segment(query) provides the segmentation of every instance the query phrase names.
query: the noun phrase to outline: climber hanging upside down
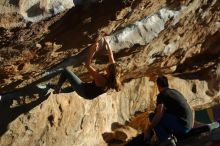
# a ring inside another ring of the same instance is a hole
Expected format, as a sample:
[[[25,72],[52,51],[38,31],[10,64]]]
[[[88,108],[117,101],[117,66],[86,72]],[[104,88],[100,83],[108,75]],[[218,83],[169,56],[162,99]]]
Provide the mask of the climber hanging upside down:
[[[112,51],[108,43],[104,37],[92,45],[87,49],[89,49],[87,58],[85,62],[85,65],[88,71],[89,75],[93,78],[93,82],[87,83],[82,81],[72,72],[67,68],[64,69],[60,77],[57,85],[56,85],[54,93],[59,93],[61,89],[61,87],[66,80],[67,79],[70,83],[73,90],[77,92],[77,94],[87,99],[92,99],[105,92],[109,89],[114,89],[119,92],[121,86],[120,77],[120,71],[119,67],[115,62]],[[105,75],[99,73],[96,69],[91,66],[91,61],[97,51],[98,51],[104,46],[108,51],[109,65],[107,66]]]

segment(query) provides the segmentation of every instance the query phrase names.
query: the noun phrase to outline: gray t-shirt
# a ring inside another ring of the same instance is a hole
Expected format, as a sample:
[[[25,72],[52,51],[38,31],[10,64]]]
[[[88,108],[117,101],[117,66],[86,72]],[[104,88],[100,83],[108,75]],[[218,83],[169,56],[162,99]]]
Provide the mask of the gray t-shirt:
[[[158,94],[157,99],[157,105],[163,103],[165,107],[165,112],[167,112],[173,114],[180,119],[180,120],[184,127],[188,128],[188,129],[192,128],[193,120],[193,116],[192,111],[189,105],[184,97],[181,93],[174,89],[166,88],[166,89]]]

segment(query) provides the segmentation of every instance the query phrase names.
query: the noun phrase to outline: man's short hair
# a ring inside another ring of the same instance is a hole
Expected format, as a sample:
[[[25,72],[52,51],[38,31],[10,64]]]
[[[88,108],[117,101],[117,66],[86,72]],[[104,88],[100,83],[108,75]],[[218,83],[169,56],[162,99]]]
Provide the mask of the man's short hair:
[[[169,87],[168,81],[167,77],[166,77],[162,75],[163,76],[160,76],[158,77],[156,83],[157,81],[157,85],[163,88],[165,88]]]

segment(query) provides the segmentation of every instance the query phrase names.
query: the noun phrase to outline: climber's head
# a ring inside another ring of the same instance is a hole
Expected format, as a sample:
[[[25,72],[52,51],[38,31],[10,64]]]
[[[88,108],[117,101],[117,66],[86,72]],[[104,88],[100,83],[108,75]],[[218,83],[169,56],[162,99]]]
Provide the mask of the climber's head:
[[[157,81],[157,85],[158,89],[160,92],[164,90],[164,89],[169,87],[169,85],[167,77],[166,77],[162,75],[163,76],[160,76],[158,77],[156,83]]]
[[[108,86],[111,88],[116,89],[114,90],[119,91],[121,87],[121,79],[120,81],[121,74],[121,70],[118,64],[114,63],[108,65],[106,70],[108,79]]]

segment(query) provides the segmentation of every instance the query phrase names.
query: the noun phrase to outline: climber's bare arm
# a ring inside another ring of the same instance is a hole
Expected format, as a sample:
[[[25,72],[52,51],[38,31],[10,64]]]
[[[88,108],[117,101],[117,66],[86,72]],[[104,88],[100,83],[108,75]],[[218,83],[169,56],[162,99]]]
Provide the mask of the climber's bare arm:
[[[96,43],[92,45],[89,49],[88,55],[86,60],[85,65],[88,70],[89,74],[91,75],[94,80],[96,85],[102,87],[106,85],[107,81],[100,73],[96,71],[96,69],[91,66],[91,61],[95,54],[98,49],[98,45],[99,45],[97,41]]]
[[[112,50],[109,44],[104,37],[105,44],[108,51],[108,56],[110,64],[116,63],[115,62]]]

